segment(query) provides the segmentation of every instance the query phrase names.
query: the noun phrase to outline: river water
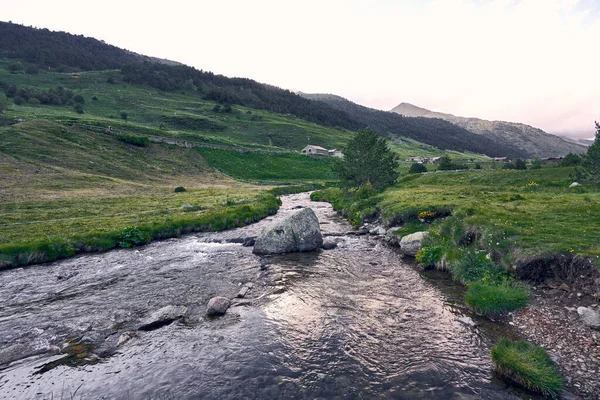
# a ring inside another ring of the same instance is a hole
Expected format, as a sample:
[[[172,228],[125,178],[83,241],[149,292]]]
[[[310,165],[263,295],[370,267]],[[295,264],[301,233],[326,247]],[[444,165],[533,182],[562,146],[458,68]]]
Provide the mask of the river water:
[[[139,249],[114,251],[0,273],[0,357],[0,399],[312,399],[497,399],[514,398],[507,388],[493,378],[487,333],[459,323],[456,318],[468,315],[455,294],[442,289],[404,262],[398,253],[374,237],[347,235],[352,228],[325,203],[311,203],[307,194],[283,196],[283,205],[277,215],[250,226],[225,232],[193,235],[154,243]],[[254,256],[249,248],[236,243],[237,239],[257,235],[266,224],[290,214],[303,205],[312,207],[318,215],[323,233],[339,241],[336,250],[266,257]],[[187,318],[149,332],[136,330],[144,318],[165,305],[182,305],[188,308]],[[235,300],[225,316],[210,320],[204,316],[208,300],[215,295],[234,298],[243,284],[254,284],[244,299]],[[124,332],[133,332],[129,341],[117,347],[119,339]]]

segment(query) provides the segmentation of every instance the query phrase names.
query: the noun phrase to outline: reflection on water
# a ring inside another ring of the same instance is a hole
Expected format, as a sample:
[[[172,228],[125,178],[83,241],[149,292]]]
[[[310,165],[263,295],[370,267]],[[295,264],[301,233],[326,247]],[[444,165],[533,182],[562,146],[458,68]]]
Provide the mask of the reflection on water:
[[[268,220],[255,225],[226,232],[198,235],[156,243],[137,250],[122,250],[0,273],[0,297],[4,299],[0,314],[0,350],[18,345],[19,355],[7,359],[7,351],[0,352],[0,398],[90,398],[204,398],[227,399],[250,398],[340,398],[447,399],[482,398],[512,398],[502,386],[492,382],[489,342],[480,332],[455,321],[464,312],[450,299],[403,262],[397,253],[370,237],[339,236],[339,247],[329,251],[258,258],[235,240],[257,235]],[[344,233],[351,228],[324,203],[310,203],[306,194],[284,196],[284,205],[275,220],[294,211],[295,207],[311,205],[317,213],[326,234]],[[164,305],[185,305],[188,309],[187,319],[150,332],[137,332],[126,344],[116,346],[121,334],[136,330],[141,320]],[[246,298],[235,301],[225,317],[209,321],[203,315],[209,298],[218,295],[234,298],[244,282],[255,283]]]

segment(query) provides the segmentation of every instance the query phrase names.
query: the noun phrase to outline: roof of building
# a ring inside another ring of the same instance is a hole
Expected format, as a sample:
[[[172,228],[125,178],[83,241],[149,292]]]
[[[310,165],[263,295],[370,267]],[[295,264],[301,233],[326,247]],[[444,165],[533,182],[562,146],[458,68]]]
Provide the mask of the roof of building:
[[[319,150],[328,151],[328,150],[322,147],[313,145],[308,145],[302,150],[308,149],[312,149]]]

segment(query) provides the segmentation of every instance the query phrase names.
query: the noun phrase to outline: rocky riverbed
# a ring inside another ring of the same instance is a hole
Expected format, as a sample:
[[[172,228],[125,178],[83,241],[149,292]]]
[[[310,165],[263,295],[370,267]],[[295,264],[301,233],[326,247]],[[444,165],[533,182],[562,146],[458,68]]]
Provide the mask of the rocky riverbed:
[[[421,275],[376,236],[346,235],[352,228],[325,203],[310,203],[307,194],[285,196],[279,214],[255,225],[225,232],[195,235],[154,243],[139,249],[115,251],[0,273],[0,398],[164,399],[305,398],[484,399],[533,398],[501,383],[493,375],[489,352],[493,336],[489,329],[467,323],[472,315],[462,306],[460,297]],[[248,243],[268,224],[306,206],[315,209],[326,241],[334,241],[337,247],[326,251],[270,256],[254,255]],[[219,296],[231,301],[223,316],[207,316],[209,299]]]

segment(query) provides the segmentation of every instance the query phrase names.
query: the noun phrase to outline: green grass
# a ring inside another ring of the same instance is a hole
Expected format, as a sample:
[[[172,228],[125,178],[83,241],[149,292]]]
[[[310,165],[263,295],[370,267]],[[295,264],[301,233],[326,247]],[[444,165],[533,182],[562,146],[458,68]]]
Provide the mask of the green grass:
[[[479,282],[474,282],[468,285],[468,289],[465,295],[465,301],[467,305],[480,314],[489,315],[494,315],[509,311],[513,311],[525,307],[528,303],[528,293],[524,288],[511,281],[502,284]]]
[[[496,371],[502,376],[528,389],[556,399],[559,391],[563,388],[564,383],[551,359],[543,348],[531,344],[523,340],[515,342],[502,337],[491,351],[491,355],[496,367]]]
[[[0,244],[0,269],[10,268],[27,265],[52,261],[84,252],[104,251],[118,247],[127,248],[148,243],[153,240],[177,237],[186,233],[204,231],[217,231],[247,225],[276,212],[280,203],[276,196],[264,194],[251,199],[244,204],[229,202],[198,212],[163,216],[162,218],[147,220],[133,226],[124,226],[122,220],[112,229],[103,221],[96,219],[95,222],[100,229],[94,231],[92,226],[85,228],[80,228],[72,224],[68,226],[73,229],[79,229],[61,233],[41,239],[39,234],[34,234],[32,240],[26,241],[15,241],[5,244]]]
[[[486,170],[455,172],[439,172],[406,176],[394,187],[386,190],[377,206],[383,210],[384,217],[389,220],[421,210],[450,208],[454,214],[458,214],[465,225],[501,232],[514,241],[513,248],[518,249],[517,258],[529,255],[560,252],[567,252],[595,258],[600,254],[600,190],[592,187],[567,188],[572,181],[570,168],[543,168],[545,169],[520,171]]]
[[[313,181],[332,180],[336,178],[331,170],[333,159],[318,159],[295,153],[242,152],[204,148],[197,149],[202,156],[211,166],[236,179],[253,181],[284,182]]]

